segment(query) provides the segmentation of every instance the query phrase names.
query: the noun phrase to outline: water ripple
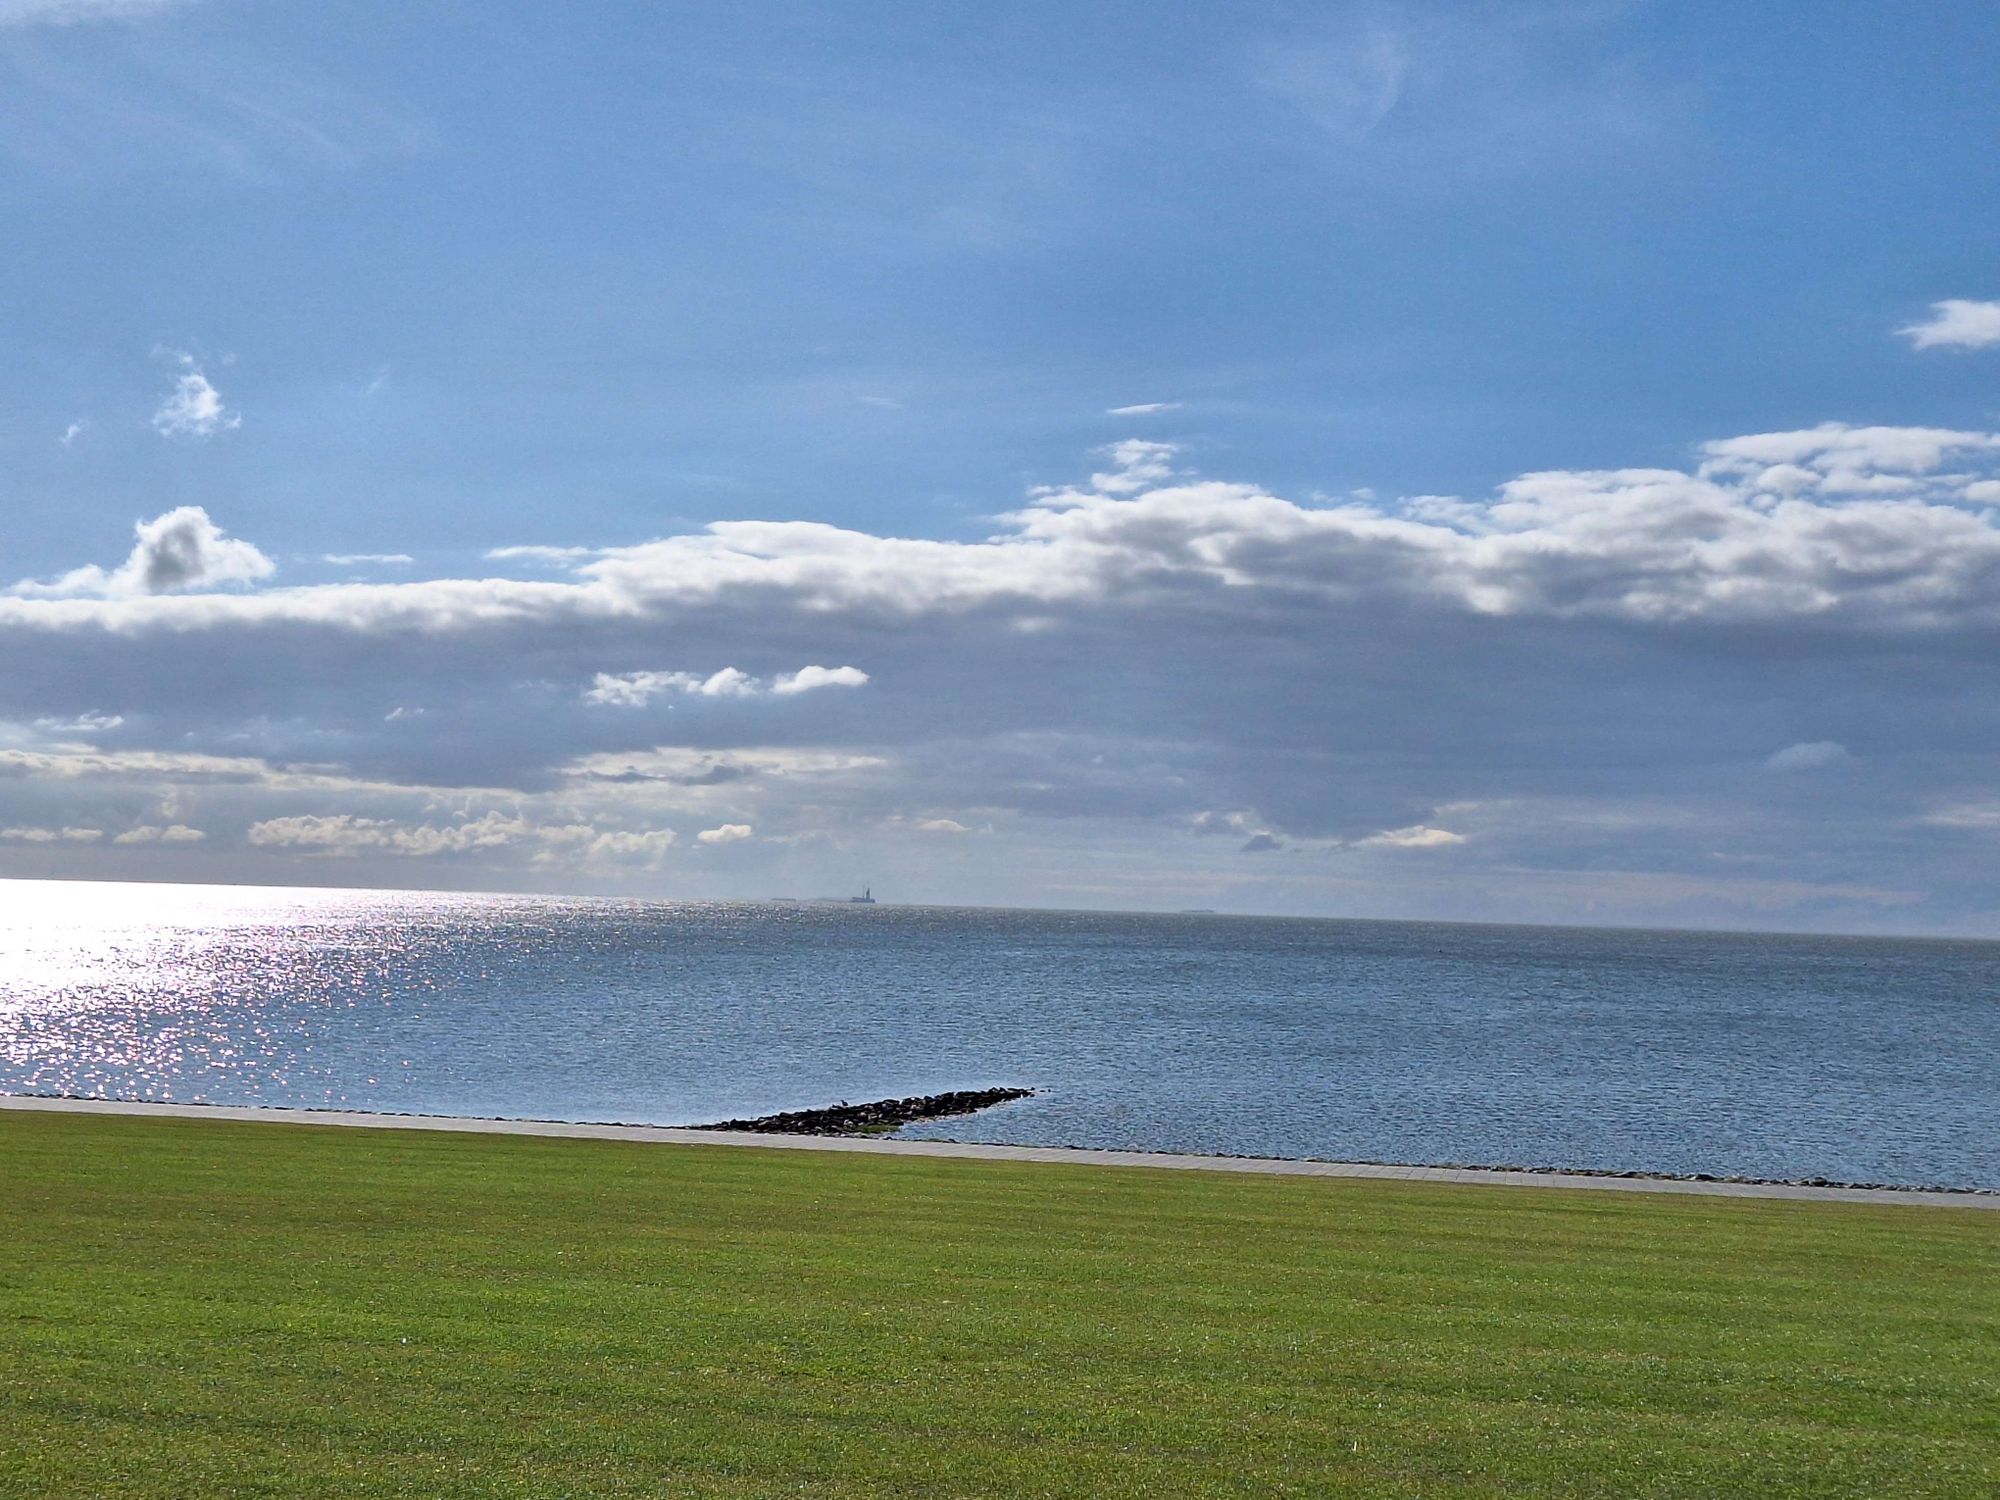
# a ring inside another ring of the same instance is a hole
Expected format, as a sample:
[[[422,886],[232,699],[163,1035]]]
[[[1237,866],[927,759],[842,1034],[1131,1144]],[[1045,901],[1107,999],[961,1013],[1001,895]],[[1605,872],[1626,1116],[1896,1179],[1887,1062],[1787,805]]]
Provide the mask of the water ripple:
[[[1043,1093],[973,1118],[907,1128],[904,1134],[1133,1148],[2000,1186],[2000,947],[1993,944],[881,907],[679,904],[434,894],[0,882],[0,1092],[671,1124],[871,1098],[1020,1083]]]

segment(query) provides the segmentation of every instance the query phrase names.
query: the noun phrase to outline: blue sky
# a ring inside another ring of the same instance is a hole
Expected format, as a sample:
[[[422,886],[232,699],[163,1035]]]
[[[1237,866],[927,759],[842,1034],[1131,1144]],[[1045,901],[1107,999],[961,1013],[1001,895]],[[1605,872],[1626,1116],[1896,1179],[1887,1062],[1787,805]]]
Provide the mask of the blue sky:
[[[0,331],[0,570],[9,581],[0,872],[771,895],[874,883],[905,899],[2000,932],[1994,853],[1993,453],[2000,235],[2000,14],[1984,5],[503,6],[0,0],[0,264],[12,314]]]

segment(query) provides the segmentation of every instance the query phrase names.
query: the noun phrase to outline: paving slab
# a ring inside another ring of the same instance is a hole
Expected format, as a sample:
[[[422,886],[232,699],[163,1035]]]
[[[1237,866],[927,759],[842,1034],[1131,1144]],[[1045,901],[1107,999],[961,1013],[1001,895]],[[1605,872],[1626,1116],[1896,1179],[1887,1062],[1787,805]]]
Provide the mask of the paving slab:
[[[1498,1187],[1646,1193],[2000,1210],[2000,1193],[1962,1193],[1884,1188],[1613,1177],[1589,1174],[1366,1163],[854,1137],[769,1134],[674,1127],[65,1098],[0,1094],[0,1109],[84,1114],[242,1121],[259,1123],[647,1142],[687,1146],[818,1151],[976,1160],[1054,1163],[1100,1167],[1207,1171],[1288,1176],[1437,1182]]]

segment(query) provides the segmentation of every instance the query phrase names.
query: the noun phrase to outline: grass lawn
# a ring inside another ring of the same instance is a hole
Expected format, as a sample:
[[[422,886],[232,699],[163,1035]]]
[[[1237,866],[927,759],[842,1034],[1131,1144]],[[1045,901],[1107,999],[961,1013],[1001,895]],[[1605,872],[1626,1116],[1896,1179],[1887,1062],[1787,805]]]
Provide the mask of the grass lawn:
[[[2000,1494],[2000,1213],[1283,1178],[11,1112],[0,1114],[0,1496],[536,1496],[1267,1495],[1970,1496]]]

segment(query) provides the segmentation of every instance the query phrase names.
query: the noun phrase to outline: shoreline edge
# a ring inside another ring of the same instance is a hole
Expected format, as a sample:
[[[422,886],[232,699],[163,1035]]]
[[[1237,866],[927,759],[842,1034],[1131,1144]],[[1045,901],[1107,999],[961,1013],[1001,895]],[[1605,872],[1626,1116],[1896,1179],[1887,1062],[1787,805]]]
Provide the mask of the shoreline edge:
[[[185,1104],[0,1094],[0,1110],[163,1118],[599,1140],[754,1149],[845,1151],[880,1155],[1349,1179],[1406,1181],[1450,1184],[1973,1209],[2000,1211],[2000,1191],[1736,1182],[1713,1179],[1611,1176],[1533,1169],[1437,1167],[1063,1147],[1019,1146],[842,1135],[796,1135],[673,1127],[221,1105]]]

